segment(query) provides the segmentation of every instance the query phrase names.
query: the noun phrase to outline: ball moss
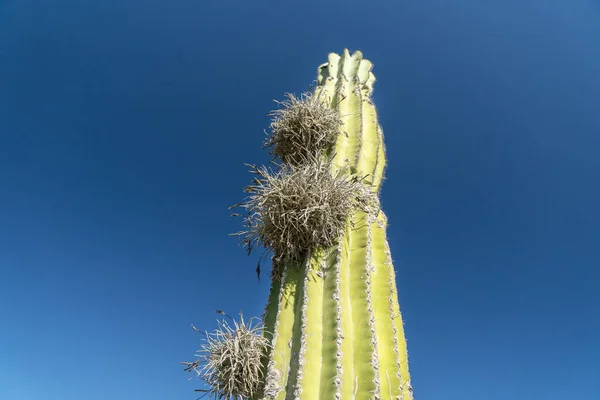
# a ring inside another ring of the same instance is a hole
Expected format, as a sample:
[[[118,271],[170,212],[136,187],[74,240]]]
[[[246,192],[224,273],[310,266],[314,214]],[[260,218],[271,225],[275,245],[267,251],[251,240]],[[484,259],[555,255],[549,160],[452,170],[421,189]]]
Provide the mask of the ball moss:
[[[319,97],[308,91],[297,98],[292,94],[286,94],[287,100],[276,102],[282,107],[271,112],[272,121],[270,125],[271,133],[265,142],[265,147],[271,148],[271,153],[285,164],[292,165],[298,165],[306,161],[310,156],[314,156],[323,152],[332,150],[343,123],[338,110],[327,106]]]
[[[270,344],[267,338],[262,334],[263,326],[252,319],[246,324],[242,315],[239,322],[232,319],[233,325],[224,320],[218,322],[218,328],[212,333],[204,332],[205,338],[200,350],[195,354],[198,358],[192,362],[183,362],[186,371],[192,371],[208,385],[208,389],[197,389],[215,399],[248,399],[260,392],[264,373],[262,366],[262,359]]]
[[[264,167],[250,166],[255,177],[252,184],[246,187],[245,192],[250,193],[245,202],[238,205],[245,209],[245,230],[235,234],[243,236],[243,242],[251,252],[254,247],[263,247],[273,252],[275,262],[301,260],[307,250],[332,246],[336,243],[351,213],[358,209],[369,211],[378,209],[378,198],[369,185],[364,184],[361,178],[348,173],[346,169],[332,170],[331,162],[314,159],[312,161],[295,167],[283,165],[276,173]]]

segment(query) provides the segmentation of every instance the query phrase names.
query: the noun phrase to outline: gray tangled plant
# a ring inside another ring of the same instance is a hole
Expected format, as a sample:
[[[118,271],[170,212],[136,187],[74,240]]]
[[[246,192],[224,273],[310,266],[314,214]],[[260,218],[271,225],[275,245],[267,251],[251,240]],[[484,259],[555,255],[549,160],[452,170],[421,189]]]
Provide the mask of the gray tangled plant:
[[[286,94],[288,100],[280,101],[275,101],[282,107],[268,114],[272,119],[270,126],[272,133],[265,142],[265,147],[271,147],[271,153],[284,163],[290,165],[298,165],[304,162],[307,157],[314,156],[325,150],[331,150],[343,124],[338,110],[327,107],[319,97],[308,91],[297,98],[292,94]]]
[[[197,359],[192,362],[182,362],[187,372],[193,372],[208,385],[211,389],[196,389],[218,400],[238,399],[243,400],[248,399],[260,392],[263,375],[262,358],[270,345],[268,339],[262,335],[263,327],[261,323],[253,323],[254,317],[246,324],[241,314],[240,322],[233,320],[233,327],[226,320],[218,321],[218,328],[212,333],[204,332],[205,337],[204,342],[197,354]]]
[[[283,165],[276,173],[264,167],[250,166],[255,177],[252,184],[246,187],[245,191],[249,196],[244,203],[236,205],[245,209],[245,230],[235,233],[243,237],[242,243],[247,246],[250,253],[255,246],[267,248],[273,252],[275,262],[301,261],[307,250],[332,246],[336,243],[351,213],[358,209],[368,212],[375,211],[379,206],[377,197],[370,186],[364,184],[363,179],[347,173],[345,169],[332,171],[331,162],[317,159],[294,167]]]

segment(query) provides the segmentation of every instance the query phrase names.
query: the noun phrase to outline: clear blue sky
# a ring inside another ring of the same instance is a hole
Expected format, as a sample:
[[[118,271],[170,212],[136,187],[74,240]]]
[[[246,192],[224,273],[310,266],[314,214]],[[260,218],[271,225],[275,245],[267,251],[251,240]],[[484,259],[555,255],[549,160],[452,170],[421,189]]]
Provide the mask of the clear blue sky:
[[[229,233],[239,230],[239,221],[229,217],[228,206],[239,201],[250,178],[244,163],[264,163],[269,156],[260,149],[274,100],[306,89],[329,52],[360,49],[375,65],[375,97],[387,143],[389,165],[381,199],[390,221],[389,233],[404,317],[416,400],[600,399],[600,2],[594,0],[400,1],[162,1],[0,0],[0,400],[139,400],[195,399],[199,381],[190,381],[177,362],[192,359],[200,338],[188,325],[213,330],[218,307],[232,314],[260,315],[269,290],[264,278],[259,286],[254,271],[258,255],[249,257]]]

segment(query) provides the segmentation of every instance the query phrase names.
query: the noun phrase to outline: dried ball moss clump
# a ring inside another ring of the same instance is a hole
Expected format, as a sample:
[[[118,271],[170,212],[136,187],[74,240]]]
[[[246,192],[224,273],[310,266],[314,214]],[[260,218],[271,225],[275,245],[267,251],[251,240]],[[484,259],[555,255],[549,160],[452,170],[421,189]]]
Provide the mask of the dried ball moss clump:
[[[264,167],[260,168],[254,166],[251,172],[257,176],[252,184],[244,189],[250,195],[246,202],[241,204],[247,211],[246,225],[247,230],[236,233],[244,237],[243,241],[250,251],[255,244],[274,251],[274,262],[300,260],[308,249],[331,246],[336,242],[351,212],[357,209],[368,211],[377,206],[377,198],[370,188],[363,184],[361,179],[346,174],[344,169],[332,174],[330,163],[314,159],[312,161],[297,167],[284,166],[277,172],[271,172]]]
[[[198,358],[195,362],[183,362],[186,371],[193,371],[210,386],[210,389],[201,389],[197,390],[210,395],[214,399],[247,399],[260,392],[263,373],[261,366],[261,358],[270,345],[269,341],[262,334],[262,325],[250,322],[246,325],[242,317],[239,323],[233,320],[233,327],[223,320],[218,322],[219,326],[213,334],[205,333],[206,337],[205,342],[197,354]]]
[[[272,133],[265,143],[265,147],[271,147],[271,153],[287,165],[297,165],[303,163],[308,157],[317,155],[323,150],[330,150],[334,144],[343,122],[337,109],[332,109],[325,106],[318,97],[307,91],[298,98],[291,94],[287,94],[287,100],[278,103],[283,107],[268,114],[273,118],[270,127]]]

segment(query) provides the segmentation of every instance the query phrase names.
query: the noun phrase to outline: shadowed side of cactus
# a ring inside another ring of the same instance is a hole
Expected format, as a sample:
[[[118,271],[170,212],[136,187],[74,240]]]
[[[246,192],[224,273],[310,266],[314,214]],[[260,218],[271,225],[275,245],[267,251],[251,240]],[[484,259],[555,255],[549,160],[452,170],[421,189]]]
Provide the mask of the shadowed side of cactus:
[[[395,273],[386,236],[386,219],[377,202],[361,201],[346,208],[347,213],[333,241],[317,242],[292,257],[278,259],[276,250],[269,300],[263,316],[264,334],[271,344],[264,358],[264,378],[263,393],[255,399],[342,400],[381,399],[412,400],[405,336],[395,283]],[[371,96],[375,80],[370,62],[357,51],[351,54],[346,50],[340,55],[331,53],[327,62],[318,68],[317,86],[306,101],[318,101],[327,120],[335,126],[338,134],[333,136],[327,131],[305,146],[279,145],[279,159],[290,165],[287,177],[304,167],[303,160],[314,160],[314,150],[323,144],[316,157],[324,162],[332,176],[343,177],[338,181],[365,186],[373,197],[378,198],[386,164],[383,134]],[[307,208],[296,211],[308,221],[316,207],[309,203],[320,197],[310,191],[310,183],[305,183],[308,193],[305,197],[289,192]],[[311,131],[319,133],[319,127],[303,120],[297,137],[308,137]],[[264,180],[254,188],[264,194],[268,185]],[[332,197],[321,202],[334,210]],[[285,235],[287,227],[283,224],[279,238]],[[299,111],[293,116],[301,120],[303,113]],[[269,220],[274,227],[281,220]]]

